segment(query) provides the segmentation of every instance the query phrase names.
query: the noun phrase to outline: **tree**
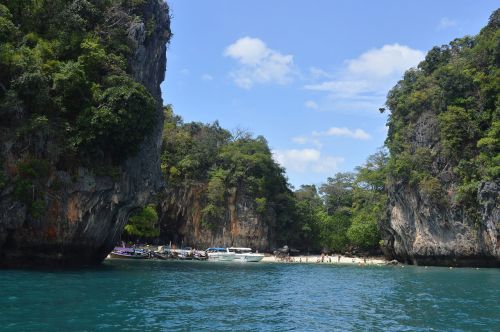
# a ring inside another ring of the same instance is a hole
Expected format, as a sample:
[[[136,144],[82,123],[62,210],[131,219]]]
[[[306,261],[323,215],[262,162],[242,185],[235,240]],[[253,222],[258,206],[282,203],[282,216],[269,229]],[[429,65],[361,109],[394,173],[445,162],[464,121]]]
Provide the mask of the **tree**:
[[[125,235],[132,237],[147,238],[151,238],[159,236],[159,230],[157,226],[158,216],[154,206],[153,205],[149,205],[132,214],[129,218],[129,220],[124,230]]]
[[[377,227],[377,220],[373,220],[374,214],[362,214],[357,214],[352,223],[347,231],[347,236],[351,244],[357,247],[364,249],[369,249],[377,246],[380,240]]]
[[[20,144],[27,144],[22,150],[35,155],[37,151],[35,144],[38,140],[31,140],[37,132],[25,124],[34,116],[48,118],[49,128],[45,139],[48,151],[59,151],[59,153],[50,153],[51,163],[63,168],[82,165],[94,169],[120,163],[137,152],[139,146],[155,124],[156,101],[143,85],[133,79],[127,66],[129,53],[123,50],[130,42],[123,26],[137,18],[131,16],[138,7],[129,5],[124,2],[76,0],[71,1],[55,0],[20,1],[6,0],[0,6],[0,112],[2,116],[2,124],[21,130],[24,134],[19,136]],[[109,26],[103,22],[117,13],[126,18],[121,25]],[[119,50],[114,44],[121,45]]]
[[[333,214],[327,214],[325,210],[318,214],[319,232],[319,243],[322,250],[331,250],[337,252],[345,252],[348,248],[349,244],[349,240],[347,236],[347,232],[351,224],[351,216],[348,209],[336,210]]]
[[[302,185],[301,188],[294,192],[295,202],[295,225],[294,229],[295,237],[288,242],[291,245],[308,251],[313,250],[315,251],[321,249],[320,238],[320,217],[324,210],[323,203],[319,195],[315,185]]]
[[[320,192],[324,197],[326,208],[328,213],[332,214],[340,209],[352,206],[352,201],[353,187],[355,179],[355,174],[346,172],[347,173],[337,173],[333,178],[329,177],[326,184],[322,184],[320,188]]]
[[[283,169],[273,160],[271,151],[265,138],[261,136],[255,137],[246,132],[238,132],[234,136],[228,131],[220,127],[218,122],[207,124],[196,122],[184,123],[180,117],[175,115],[170,105],[164,107],[165,121],[163,136],[163,144],[161,158],[162,162],[161,167],[168,187],[178,190],[189,190],[195,186],[202,189],[200,196],[202,212],[202,224],[212,230],[218,229],[228,212],[229,206],[229,198],[233,195],[245,197],[262,222],[275,223],[268,218],[276,218],[276,226],[282,233],[290,234],[287,227],[291,222],[294,208],[292,196]]]

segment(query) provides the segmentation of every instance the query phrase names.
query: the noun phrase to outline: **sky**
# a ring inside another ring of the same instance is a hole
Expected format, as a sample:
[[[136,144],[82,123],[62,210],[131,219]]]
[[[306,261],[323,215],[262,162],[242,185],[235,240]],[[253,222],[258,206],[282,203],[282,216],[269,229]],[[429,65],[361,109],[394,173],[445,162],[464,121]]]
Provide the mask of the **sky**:
[[[187,122],[194,121],[208,123],[218,120],[222,127],[234,132],[242,129],[266,138],[277,162],[285,168],[290,184],[296,188],[303,184],[321,184],[338,172],[352,171],[383,146],[386,135],[387,112],[381,114],[378,109],[384,106],[387,92],[396,84],[406,70],[417,65],[433,46],[446,44],[458,37],[477,34],[497,7],[498,1],[432,0],[407,1],[391,0],[372,1],[322,0],[301,1],[295,0],[169,0],[173,36],[167,51],[167,66],[166,79],[162,86],[163,104],[172,104],[174,111]]]

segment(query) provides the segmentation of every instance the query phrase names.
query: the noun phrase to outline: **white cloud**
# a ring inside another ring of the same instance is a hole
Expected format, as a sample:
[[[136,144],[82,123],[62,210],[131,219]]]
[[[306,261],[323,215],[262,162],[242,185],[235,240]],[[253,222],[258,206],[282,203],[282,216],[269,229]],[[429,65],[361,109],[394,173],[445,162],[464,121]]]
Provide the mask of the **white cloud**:
[[[203,79],[201,80],[208,81],[212,81],[214,79],[212,75],[208,74],[203,74],[201,78]]]
[[[245,65],[256,65],[260,62],[267,57],[270,51],[262,40],[257,38],[245,37],[239,39],[234,43],[228,46],[225,50],[224,55],[231,57],[235,59],[241,63]]]
[[[319,162],[321,154],[319,150],[313,149],[290,149],[288,150],[274,150],[273,152],[274,160],[282,166],[288,169],[300,172],[305,172],[309,168],[311,163]]]
[[[235,59],[239,64],[238,68],[231,72],[230,75],[238,86],[249,90],[253,85],[266,83],[289,84],[293,79],[293,55],[284,55],[272,49],[268,48],[264,42],[257,38],[245,37],[239,39],[234,43],[228,46],[224,52],[225,56]]]
[[[337,171],[339,164],[343,163],[344,162],[344,158],[340,157],[330,157],[330,156],[322,159],[318,162],[313,165],[312,166],[313,171],[317,173],[327,173],[332,174]]]
[[[292,142],[301,145],[309,145],[321,149],[323,146],[321,139],[325,137],[344,137],[357,140],[371,140],[372,136],[364,130],[359,128],[355,129],[351,129],[344,127],[332,127],[325,131],[314,131],[309,135],[305,135],[297,136],[292,138]],[[317,151],[313,149],[293,150],[294,149],[285,151],[288,151],[286,155],[282,154],[279,154],[280,160],[287,160],[287,156],[291,157],[295,154],[301,153],[305,151],[306,153],[312,150]],[[282,152],[281,150],[277,150],[278,152]]]
[[[313,67],[309,68],[310,74],[313,79],[327,78],[331,78],[334,76],[321,68]]]
[[[438,27],[438,29],[445,29],[457,26],[457,21],[455,20],[453,20],[447,17],[442,17],[440,21]]]
[[[309,138],[305,136],[299,136],[292,138],[292,140],[294,143],[301,144],[301,145],[306,144],[309,140]]]
[[[356,59],[347,60],[347,71],[352,74],[363,77],[369,77],[382,78],[391,77],[395,75],[400,76],[406,70],[418,64],[425,56],[423,52],[419,50],[412,49],[406,46],[397,44],[393,44],[391,45],[385,45],[379,49],[373,49],[366,52]]]
[[[273,157],[279,164],[289,170],[302,173],[308,172],[323,173],[334,173],[337,169],[339,164],[343,162],[345,158],[339,157],[327,156],[323,157],[318,149],[290,149],[288,150],[273,150]]]
[[[329,136],[346,137],[361,140],[367,140],[371,139],[371,136],[366,132],[362,129],[356,129],[352,130],[345,127],[332,127],[327,130],[328,131],[322,132],[313,132],[313,136]]]
[[[323,147],[322,146],[322,144],[318,139],[306,136],[296,136],[298,137],[293,137],[292,140],[295,143],[300,145],[311,144],[319,148]]]
[[[371,110],[375,111],[385,103],[385,97],[389,89],[396,84],[406,70],[417,65],[425,56],[424,52],[403,45],[397,44],[384,45],[380,48],[369,50],[362,54],[356,58],[346,60],[343,68],[335,75],[331,75],[332,79],[317,83],[305,85],[304,88],[308,90],[327,93],[327,102],[322,103],[322,109],[328,109],[338,111],[367,110]]]
[[[317,103],[311,100],[307,100],[309,101],[306,101],[304,105],[305,105],[305,107],[310,109],[317,110],[319,107]]]
[[[319,84],[307,85],[306,84],[305,89],[319,91],[323,91],[335,93],[337,97],[347,97],[355,95],[364,92],[369,91],[370,85],[368,81],[362,80],[345,81],[341,80],[335,81],[327,81]]]

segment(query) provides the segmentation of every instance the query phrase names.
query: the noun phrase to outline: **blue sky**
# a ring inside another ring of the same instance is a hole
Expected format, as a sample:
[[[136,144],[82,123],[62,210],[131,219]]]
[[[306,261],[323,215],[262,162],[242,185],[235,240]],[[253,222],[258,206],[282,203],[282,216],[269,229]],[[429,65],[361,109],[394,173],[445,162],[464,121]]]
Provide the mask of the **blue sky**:
[[[401,77],[405,70],[418,64],[433,46],[445,44],[457,37],[477,34],[499,2],[493,1],[410,1],[260,0],[214,0],[208,1],[170,0],[173,37],[167,53],[167,69],[166,80],[162,85],[164,103],[173,105],[174,111],[187,121],[211,122],[218,120],[221,126],[232,131],[244,129],[254,134],[266,137],[277,161],[286,168],[290,183],[297,188],[302,184],[319,184],[339,171],[351,171],[384,144],[386,116],[377,110],[384,106],[386,93]]]

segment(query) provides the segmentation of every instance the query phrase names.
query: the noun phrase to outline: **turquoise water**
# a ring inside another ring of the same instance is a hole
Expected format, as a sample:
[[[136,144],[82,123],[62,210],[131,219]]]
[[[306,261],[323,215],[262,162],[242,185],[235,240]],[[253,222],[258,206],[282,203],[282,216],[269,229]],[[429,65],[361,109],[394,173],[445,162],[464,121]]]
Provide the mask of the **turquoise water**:
[[[500,269],[458,269],[411,267],[372,267],[259,263],[253,264],[199,262],[127,261],[114,260],[92,269],[45,271],[21,270],[0,270],[0,331],[259,331],[343,331],[347,330],[412,331],[500,331]]]

